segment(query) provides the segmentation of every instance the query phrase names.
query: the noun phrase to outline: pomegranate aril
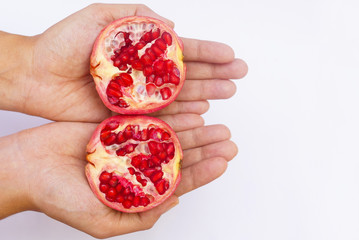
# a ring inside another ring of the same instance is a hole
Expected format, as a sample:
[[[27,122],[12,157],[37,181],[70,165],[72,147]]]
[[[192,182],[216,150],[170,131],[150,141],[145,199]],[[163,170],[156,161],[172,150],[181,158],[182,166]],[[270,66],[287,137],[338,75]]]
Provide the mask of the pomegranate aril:
[[[154,51],[150,48],[147,48],[145,51],[145,52],[149,57],[150,55],[150,57],[153,62],[156,58],[156,55]]]
[[[131,192],[130,188],[128,187],[126,187],[123,192],[123,195],[126,196],[130,194]]]
[[[143,160],[140,165],[139,169],[142,171],[148,168],[148,161],[147,160]]]
[[[120,67],[121,66],[121,62],[120,59],[116,58],[114,61],[113,65],[116,67]]]
[[[150,83],[151,84],[147,84],[146,87],[146,91],[148,96],[150,96],[154,94],[156,90],[156,86],[154,84]]]
[[[121,98],[123,95],[121,91],[116,90],[109,88],[108,87],[106,92],[108,96],[111,96],[117,98]]]
[[[109,104],[116,105],[119,103],[120,99],[116,98],[118,97],[108,96],[108,101],[111,103]]]
[[[155,183],[155,187],[157,191],[160,195],[162,195],[168,190],[169,186],[169,184],[167,180],[165,179],[163,179]]]
[[[168,143],[166,147],[166,151],[167,155],[171,155],[174,154],[174,149],[175,151],[174,146],[175,145],[171,142],[172,143]]]
[[[169,83],[169,78],[168,74],[166,74],[162,76],[164,84],[165,83]]]
[[[143,64],[138,60],[136,60],[132,62],[132,65],[133,69],[141,71],[143,70]]]
[[[140,182],[142,186],[146,186],[147,184],[147,180],[146,179],[142,179]]]
[[[161,140],[165,141],[170,139],[171,135],[167,132],[163,132]]]
[[[125,53],[121,54],[120,54],[119,58],[122,63],[127,63],[129,59],[129,55]]]
[[[151,30],[150,32],[146,32],[141,38],[141,40],[147,43],[152,41]]]
[[[160,30],[158,27],[156,30],[152,31],[152,39],[157,39],[160,35]]]
[[[127,87],[133,84],[133,80],[130,74],[126,73],[122,73],[118,76],[120,77],[119,82],[122,86]]]
[[[160,180],[160,178],[161,180],[163,176],[163,172],[162,171],[158,171],[152,175],[150,179],[151,179],[151,181],[155,183],[156,182]]]
[[[152,168],[151,169],[147,169],[143,171],[143,173],[146,177],[150,177],[156,170]]]
[[[152,66],[145,66],[143,69],[143,75],[147,77],[148,76],[149,76],[153,73],[153,69]]]
[[[152,61],[151,57],[147,54],[143,54],[145,55],[142,55],[140,59],[143,64],[143,65],[147,66],[145,65],[151,65],[153,61]]]
[[[122,203],[125,209],[126,208],[128,209],[132,206],[132,202],[129,200],[124,200]]]
[[[110,121],[110,123],[109,121],[103,129],[104,131],[104,129],[109,130],[113,130],[118,128],[119,124],[119,122],[115,121]]]
[[[157,143],[153,141],[149,141],[151,142],[148,142],[148,146],[150,151],[152,155],[156,155],[158,153],[157,144]]]
[[[119,69],[119,70],[123,71],[127,70],[127,64],[122,64],[118,67]]]
[[[151,75],[146,77],[146,83],[153,83],[155,78],[155,76],[156,75],[152,74]]]
[[[127,152],[126,151],[125,149],[121,148],[122,149],[118,149],[116,152],[117,155],[120,156],[125,156]]]
[[[111,133],[111,131],[109,130],[106,131],[104,128],[105,131],[102,131],[100,134],[100,140],[103,141],[108,138]]]
[[[132,138],[133,134],[133,130],[131,125],[130,125],[126,126],[126,127],[123,134],[124,134],[124,136],[128,139]]]
[[[115,133],[111,133],[103,142],[105,146],[109,146],[115,143],[116,141],[116,135]]]
[[[146,42],[144,41],[139,41],[139,42],[135,44],[135,46],[137,50],[141,50],[146,44]]]
[[[158,159],[165,160],[167,156],[166,152],[160,152],[157,156],[160,158]]]
[[[117,193],[121,193],[122,189],[123,191],[123,186],[120,184],[118,184],[115,188],[117,192]]]
[[[165,71],[165,63],[162,61],[160,60],[156,62],[155,63],[153,66],[154,71],[158,74],[163,75]]]
[[[106,192],[106,195],[107,197],[112,199],[116,197],[117,193],[116,189],[112,187]]]
[[[135,196],[132,202],[132,203],[134,207],[138,207],[140,204],[140,197],[139,196]]]
[[[129,106],[126,102],[125,100],[121,99],[119,99],[117,104],[116,105],[122,108],[127,108]]]
[[[150,202],[149,198],[145,197],[143,197],[142,196],[140,205],[144,206],[144,207],[148,205]]]
[[[172,93],[170,89],[167,87],[166,87],[162,89],[161,88],[160,92],[162,96],[162,99],[165,100],[166,100],[171,97]]]
[[[106,193],[109,189],[110,188],[109,185],[105,184],[106,183],[101,183],[99,187],[100,191],[104,193]]]
[[[122,195],[118,195],[116,198],[116,201],[120,203],[122,203],[124,201],[124,197]]]
[[[137,146],[137,144],[129,144],[125,146],[125,151],[128,153],[132,153],[135,149]]]
[[[162,36],[161,38],[165,41],[167,45],[171,45],[172,43],[172,36],[167,32],[163,32]]]
[[[139,168],[141,163],[142,159],[141,155],[137,155],[133,157],[132,158],[131,163],[134,167]]]
[[[162,86],[164,83],[163,78],[159,76],[156,76],[154,82],[156,86]]]
[[[160,157],[159,159],[157,156],[152,156],[152,159],[151,160],[154,165],[159,166],[161,163]]]
[[[112,202],[116,201],[115,200],[114,198],[111,198],[107,196],[105,197],[107,201]]]
[[[152,45],[151,48],[154,53],[157,57],[160,57],[164,52],[164,51],[155,45]]]
[[[135,173],[135,169],[131,167],[129,168],[128,169],[129,173],[132,175],[136,174]]]
[[[174,84],[177,85],[179,84],[180,80],[181,79],[173,74],[170,74],[169,78],[169,82]]]
[[[118,182],[118,180],[116,176],[114,176],[110,179],[109,184],[110,186],[115,187],[117,186]]]
[[[127,200],[131,201],[132,202],[134,198],[134,194],[132,193],[131,193],[127,196]]]
[[[116,143],[120,144],[124,142],[126,142],[127,139],[126,138],[123,133],[124,132],[120,132],[117,134]]]
[[[166,60],[165,62],[166,70],[168,73],[172,71],[173,70],[174,64],[172,60]]]
[[[161,38],[160,38],[155,41],[155,45],[157,46],[164,51],[165,50],[167,49],[167,46],[165,41]]]
[[[119,91],[120,93],[121,89],[121,85],[116,81],[112,80],[112,82],[111,80],[107,88],[110,89],[114,90],[115,91]]]
[[[133,46],[130,46],[127,50],[127,51],[129,55],[133,55],[133,54],[137,53],[137,49]]]
[[[141,136],[140,140],[143,141],[147,141],[148,139],[148,134],[147,129],[143,129],[141,132]],[[147,86],[146,89],[147,91]]]

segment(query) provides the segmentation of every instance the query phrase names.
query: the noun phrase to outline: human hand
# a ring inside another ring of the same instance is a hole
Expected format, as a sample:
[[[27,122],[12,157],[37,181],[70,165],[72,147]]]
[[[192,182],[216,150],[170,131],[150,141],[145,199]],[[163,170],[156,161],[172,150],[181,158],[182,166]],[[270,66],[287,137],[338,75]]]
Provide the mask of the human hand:
[[[52,120],[65,121],[75,121],[98,122],[113,114],[103,105],[96,91],[94,83],[89,71],[89,61],[94,41],[101,30],[112,21],[121,17],[132,15],[143,15],[161,19],[169,25],[174,26],[172,22],[158,15],[144,5],[106,4],[93,4],[61,21],[38,36],[27,38],[20,38],[12,37],[11,43],[16,42],[17,56],[10,58],[15,61],[21,70],[6,72],[3,79],[7,79],[11,82],[0,81],[0,85],[5,84],[7,92],[3,93],[11,106],[6,106],[0,103],[0,108],[18,111],[47,118]],[[193,113],[202,114],[208,110],[208,99],[218,99],[231,97],[235,91],[235,85],[227,79],[243,77],[247,71],[247,66],[242,60],[234,59],[233,50],[226,44],[182,38],[184,45],[184,60],[187,65],[187,79],[177,100],[161,111],[151,114],[156,115],[186,113]],[[9,57],[5,57],[1,62],[9,61]],[[9,76],[9,72],[15,72],[16,76]],[[16,77],[16,81],[10,80]],[[20,43],[25,46],[21,47]]]
[[[22,199],[27,201],[22,208],[40,211],[53,218],[96,237],[103,238],[151,228],[161,215],[178,203],[178,197],[201,186],[206,184],[218,177],[225,171],[228,161],[234,157],[237,151],[236,146],[228,140],[230,136],[229,130],[222,125],[203,126],[203,119],[196,114],[161,115],[161,119],[165,121],[176,131],[184,151],[184,157],[182,167],[182,179],[174,194],[162,204],[146,212],[135,214],[122,213],[109,208],[100,202],[92,192],[87,182],[84,172],[85,164],[85,148],[97,124],[89,123],[75,123],[65,122],[53,123],[25,131],[6,137],[7,141],[0,142],[5,146],[9,144],[16,148],[11,151],[17,154],[4,158],[0,157],[1,170],[8,173],[0,176],[10,176],[8,181],[4,178],[0,184],[0,191],[7,187],[18,190]],[[2,191],[2,198],[8,195]]]

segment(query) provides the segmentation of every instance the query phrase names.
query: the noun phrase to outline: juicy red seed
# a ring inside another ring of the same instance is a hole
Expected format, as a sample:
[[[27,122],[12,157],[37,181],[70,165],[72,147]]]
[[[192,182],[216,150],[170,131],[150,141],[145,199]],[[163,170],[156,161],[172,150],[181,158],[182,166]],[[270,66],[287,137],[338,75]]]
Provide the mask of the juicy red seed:
[[[138,156],[134,156],[131,161],[131,163],[134,167],[139,168],[139,167],[141,163],[142,159],[141,155],[136,155]]]
[[[143,206],[147,206],[150,202],[149,198],[145,197],[141,198],[141,205]]]
[[[143,64],[138,60],[134,60],[136,61],[133,61],[132,65],[133,69],[135,69],[141,71],[142,71],[143,67]]]
[[[129,106],[126,102],[125,100],[121,99],[120,98],[117,104],[119,107],[123,108],[127,108]]]
[[[151,41],[152,41],[152,37],[151,30],[150,32],[146,32],[141,38],[141,40],[142,40],[147,43]]]
[[[157,46],[164,51],[165,50],[167,49],[167,46],[165,41],[161,38],[160,38],[155,41],[155,45]]]
[[[148,144],[149,149],[152,155],[156,155],[158,153],[157,144],[156,142],[152,141],[151,140]]]
[[[143,171],[143,174],[147,177],[149,177],[157,170],[153,169],[147,169]]]
[[[155,185],[156,189],[160,195],[162,195],[167,191],[169,187],[169,182],[165,179],[163,179],[157,182],[156,183]]]
[[[116,152],[117,155],[120,156],[125,156],[126,154],[126,150],[122,148],[120,150],[119,148]]]
[[[142,186],[146,186],[147,182],[147,180],[146,179],[142,179],[140,182]]]
[[[149,76],[153,73],[153,69],[152,66],[145,66],[143,69],[143,75],[147,77],[148,76]]]
[[[117,67],[121,66],[121,62],[120,59],[116,59],[113,64],[116,68]]]
[[[162,144],[163,143],[159,143],[158,142],[157,147],[158,152],[160,152],[164,151],[164,143]]]
[[[124,136],[128,139],[132,138],[133,134],[133,130],[131,125],[130,125],[126,126],[126,127],[124,131]]]
[[[154,61],[156,59],[156,55],[154,51],[150,48],[147,48],[145,51],[146,54],[150,56],[151,60]]]
[[[123,71],[127,70],[127,64],[122,64],[118,67],[119,69],[119,70]]]
[[[151,75],[146,77],[146,83],[153,83],[155,78],[155,76],[156,75],[152,74]]]
[[[108,86],[108,88],[112,89],[116,91],[121,91],[121,86],[116,81],[112,80],[112,82],[111,80]]]
[[[115,188],[112,187],[107,191],[106,196],[110,198],[115,198],[117,194],[117,192]]]
[[[155,45],[152,45],[151,48],[154,53],[157,57],[160,57],[164,52],[164,51]]]
[[[129,200],[124,200],[122,203],[124,207],[124,208],[128,209],[132,206],[132,202]]]
[[[122,53],[119,57],[122,63],[127,63],[129,59],[129,55],[125,53]]]
[[[136,174],[135,173],[135,169],[131,167],[129,168],[128,169],[129,173],[132,175]]]
[[[153,68],[155,72],[159,74],[163,74],[165,71],[165,63],[162,61],[158,61],[154,64]]]
[[[160,180],[160,178],[161,180],[163,176],[163,172],[161,171],[157,171],[156,173],[152,175],[150,179],[151,179],[151,181],[155,183],[156,182]]]
[[[169,78],[169,82],[174,84],[177,85],[179,84],[180,80],[181,79],[173,74],[170,74]]]
[[[120,144],[126,141],[127,140],[124,135],[123,132],[119,132],[117,135],[117,137],[116,141],[119,145]]]
[[[146,87],[146,91],[148,96],[150,96],[154,94],[156,89],[156,86],[155,85],[150,83],[151,84],[147,84]]]
[[[131,76],[132,75],[130,75],[127,73],[122,73],[119,75],[120,79],[119,81],[122,86],[127,87],[133,84],[133,80]]]
[[[107,123],[104,129],[111,130],[117,129],[119,125],[119,122],[115,121],[111,121]]]
[[[150,137],[155,140],[161,140],[162,136],[162,134],[164,131],[162,129],[158,128],[159,129],[154,129],[156,130],[152,131]],[[157,147],[159,150],[160,151],[162,151],[163,148],[161,144],[158,144]]]
[[[137,42],[135,46],[137,50],[139,50],[143,48],[146,44],[147,43],[143,41],[139,41],[138,44]]]
[[[116,201],[120,203],[122,203],[124,201],[124,197],[122,195],[118,195],[116,198]]]
[[[108,96],[112,96],[116,98],[121,98],[123,95],[120,89],[120,91],[114,89],[108,88],[107,88],[106,92]]]
[[[115,200],[114,198],[111,198],[107,196],[105,197],[107,201],[112,202],[116,201]]]
[[[174,66],[174,62],[171,60],[166,60],[165,62],[166,70],[168,73],[172,71]]]
[[[102,131],[100,134],[100,140],[103,141],[108,138],[111,133],[111,131],[109,130],[107,131]]]
[[[135,196],[133,200],[133,205],[134,207],[138,207],[140,203],[140,197],[139,196]]]
[[[127,198],[128,200],[132,202],[134,198],[134,194],[132,193],[128,195]]]
[[[171,45],[172,43],[172,36],[167,32],[165,32],[163,33],[161,38],[165,41],[167,45]]]
[[[108,146],[114,144],[116,141],[116,135],[115,133],[111,133],[103,142],[105,146]]]
[[[139,169],[142,171],[148,168],[148,161],[147,160],[143,160],[140,165]]]
[[[99,187],[100,191],[104,193],[106,193],[109,189],[109,185],[105,184],[106,183],[101,183]]]
[[[171,97],[172,93],[170,89],[167,87],[166,87],[162,89],[161,88],[160,92],[162,96],[162,99],[165,100],[166,100]]]
[[[145,54],[141,56],[141,61],[146,67],[146,65],[150,65],[152,64],[152,60],[150,56],[147,54]]]
[[[164,141],[170,139],[171,135],[167,132],[164,132],[162,135],[162,140]]]
[[[108,96],[108,101],[111,103],[109,104],[116,105],[118,104],[120,100],[116,97],[110,96]]]
[[[148,134],[147,129],[143,129],[141,132],[141,136],[140,140],[143,141],[149,140],[148,139]],[[146,89],[147,91],[147,87],[146,85]]]
[[[135,47],[134,46],[130,46],[127,51],[128,53],[128,54],[132,55],[136,53],[137,51]]]
[[[169,82],[169,78],[168,74],[166,74],[162,76],[164,83],[168,83]]]
[[[122,191],[123,187],[121,184],[118,184],[115,188],[118,194],[119,193]]]
[[[113,187],[116,187],[118,183],[118,180],[116,176],[112,176],[112,177],[109,182],[109,185]]]
[[[156,76],[154,82],[156,86],[162,86],[164,83],[163,78],[159,76]]]
[[[167,146],[166,152],[169,156],[170,155],[174,154],[174,144],[173,143],[169,143]]]
[[[152,156],[152,162],[156,165],[160,165],[161,164],[161,160],[156,156]]]
[[[128,187],[124,189],[123,194],[124,196],[125,194],[125,196],[130,194],[131,192],[130,188]]]
[[[125,146],[125,151],[128,153],[132,153],[134,151],[138,144],[129,144]]]
[[[158,156],[161,160],[165,160],[167,156],[166,152],[160,152],[158,155]]]
[[[157,39],[160,35],[160,30],[158,27],[156,30],[152,31],[152,39]]]

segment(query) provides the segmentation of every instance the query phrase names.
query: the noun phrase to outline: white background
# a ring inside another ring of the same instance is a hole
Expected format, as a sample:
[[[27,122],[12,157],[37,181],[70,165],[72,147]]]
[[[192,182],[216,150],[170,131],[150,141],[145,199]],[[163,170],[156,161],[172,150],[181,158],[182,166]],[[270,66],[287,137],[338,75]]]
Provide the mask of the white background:
[[[239,154],[229,165],[227,172],[219,179],[210,184],[182,197],[179,205],[161,217],[155,227],[148,231],[134,233],[113,238],[133,240],[169,239],[176,240],[191,239],[297,240],[309,239],[322,240],[342,240],[359,239],[359,116],[358,112],[359,94],[359,1],[339,0],[290,1],[286,0],[223,0],[213,3],[203,0],[157,1],[142,1],[160,14],[175,21],[177,33],[181,36],[221,41],[231,45],[235,50],[236,56],[245,59],[249,66],[249,73],[246,78],[237,82],[237,94],[229,100],[212,101],[210,111],[204,115],[207,124],[224,123],[232,130],[232,139],[239,145]],[[19,34],[32,35],[40,33],[55,23],[93,1],[64,1],[12,0],[1,3],[0,29]],[[92,239],[90,236],[49,218],[41,213],[25,212],[0,220],[0,239]],[[16,113],[0,111],[1,136],[46,123],[47,120]]]

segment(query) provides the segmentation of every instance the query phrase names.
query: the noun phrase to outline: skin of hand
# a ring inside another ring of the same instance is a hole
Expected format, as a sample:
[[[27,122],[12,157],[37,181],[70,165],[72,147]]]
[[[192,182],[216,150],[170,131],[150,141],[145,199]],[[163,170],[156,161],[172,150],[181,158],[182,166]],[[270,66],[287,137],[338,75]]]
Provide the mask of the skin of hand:
[[[89,60],[94,41],[102,29],[111,22],[119,18],[132,15],[150,16],[162,20],[172,27],[175,26],[172,22],[160,16],[144,5],[106,4],[93,4],[75,13],[51,27],[42,34],[31,37],[27,37],[0,32],[0,62],[2,66],[0,73],[0,95],[3,99],[0,103],[0,109],[16,111],[38,116],[58,121],[70,121],[99,122],[113,114],[103,105],[96,91],[94,82],[89,72]],[[230,79],[242,78],[247,72],[247,65],[241,59],[235,59],[233,50],[228,46],[222,43],[182,38],[184,45],[184,60],[187,66],[187,79],[179,96],[172,104],[160,111],[152,114],[156,116],[167,114],[190,113],[202,114],[208,110],[208,99],[216,99],[229,98],[234,94],[236,89],[235,85]]]
[[[102,204],[91,191],[84,173],[84,168],[86,164],[84,150],[97,124],[91,123],[69,122],[56,122],[0,138],[0,144],[5,147],[0,149],[0,177],[0,218],[22,211],[29,210],[40,211],[53,218],[98,238],[104,238],[151,228],[163,213],[178,204],[178,197],[210,182],[218,177],[226,170],[227,164],[237,153],[236,145],[229,140],[230,134],[229,129],[222,125],[204,126],[204,120],[197,114],[162,115],[160,118],[168,123],[176,132],[180,140],[184,153],[182,169],[182,179],[174,194],[161,205],[143,213],[131,214],[118,212]]]

